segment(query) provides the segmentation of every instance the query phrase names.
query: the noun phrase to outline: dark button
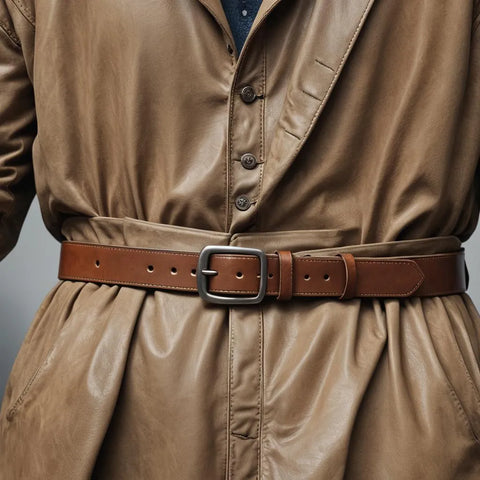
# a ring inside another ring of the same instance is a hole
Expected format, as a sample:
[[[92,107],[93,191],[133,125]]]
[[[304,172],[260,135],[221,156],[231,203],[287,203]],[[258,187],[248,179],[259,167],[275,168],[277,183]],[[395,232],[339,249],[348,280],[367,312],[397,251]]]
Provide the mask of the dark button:
[[[246,210],[250,207],[251,203],[250,198],[249,200],[248,196],[241,194],[243,195],[239,195],[235,200],[235,203],[236,207],[240,210]]]
[[[253,102],[255,100],[256,96],[256,95],[255,91],[253,87],[249,85],[246,86],[241,89],[241,97],[244,102],[249,103]]]
[[[230,54],[232,54],[234,50],[233,50],[232,46],[228,43],[227,45],[227,49]]]
[[[244,168],[248,169],[252,169],[256,167],[257,163],[256,157],[252,154],[250,153],[246,153],[241,156],[241,163]]]

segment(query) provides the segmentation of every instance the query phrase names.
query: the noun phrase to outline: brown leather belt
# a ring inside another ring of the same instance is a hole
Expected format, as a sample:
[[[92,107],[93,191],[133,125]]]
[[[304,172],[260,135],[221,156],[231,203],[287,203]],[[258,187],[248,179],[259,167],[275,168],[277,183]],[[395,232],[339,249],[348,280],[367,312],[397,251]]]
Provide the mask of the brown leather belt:
[[[446,253],[405,257],[356,257],[349,252],[326,256],[294,256],[290,250],[277,250],[273,253],[266,253],[260,249],[218,245],[207,245],[199,252],[191,252],[69,241],[62,241],[58,279],[97,282],[102,283],[197,292],[207,301],[215,303],[232,304],[260,303],[265,295],[274,296],[278,300],[289,300],[292,296],[307,297],[335,297],[339,299],[347,299],[355,297],[399,297],[445,295],[464,292],[468,287],[468,273],[465,262],[463,248],[458,251]]]

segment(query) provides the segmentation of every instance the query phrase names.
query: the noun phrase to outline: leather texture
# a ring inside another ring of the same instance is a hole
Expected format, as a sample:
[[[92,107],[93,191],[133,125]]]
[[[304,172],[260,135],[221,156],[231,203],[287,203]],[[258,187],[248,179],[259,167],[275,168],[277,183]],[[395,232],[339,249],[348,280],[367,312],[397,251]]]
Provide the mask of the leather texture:
[[[292,254],[290,250],[280,250],[267,255],[267,268],[264,273],[267,280],[266,295],[273,295],[279,300],[291,299],[292,295],[313,297],[324,296],[346,299],[357,297],[395,297],[445,295],[464,292],[466,288],[464,249],[457,252],[402,258],[381,257],[357,258],[350,253],[338,253],[339,259],[329,256],[304,257]],[[150,249],[104,244],[71,242],[63,241],[61,248],[58,277],[62,279],[77,280],[151,288],[158,288],[185,291],[198,291],[197,284],[199,252]],[[252,295],[259,291],[261,273],[262,269],[258,257],[254,255],[223,253],[214,253],[209,256],[208,267],[214,274],[208,283],[208,291],[238,296]]]
[[[477,227],[480,203],[480,6],[478,0],[263,0],[241,52],[227,48],[234,43],[220,0],[0,0],[0,260],[14,248],[28,208],[36,192],[46,228],[56,240],[197,252],[208,244],[235,245],[311,256],[382,257],[444,254],[458,251]],[[0,410],[0,476],[7,479],[125,479],[478,480],[480,473],[480,313],[467,292],[447,295],[382,298],[293,298],[282,302],[271,296],[259,305],[232,306],[205,304],[198,294],[59,279],[40,304],[11,370]],[[351,258],[337,265],[353,279]],[[289,297],[287,283],[278,295]]]

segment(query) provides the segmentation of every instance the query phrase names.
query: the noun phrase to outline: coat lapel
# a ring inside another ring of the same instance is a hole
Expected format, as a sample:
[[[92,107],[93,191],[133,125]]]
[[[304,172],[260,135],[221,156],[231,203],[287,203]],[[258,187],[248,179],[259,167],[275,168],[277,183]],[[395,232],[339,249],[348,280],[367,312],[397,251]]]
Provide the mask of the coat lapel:
[[[281,59],[281,61],[294,61],[295,65],[288,85],[284,104],[275,127],[270,148],[267,154],[263,184],[260,201],[265,201],[286,172],[317,122],[349,56],[375,0],[316,0],[308,13],[310,20],[307,27],[302,48],[296,59]],[[222,5],[221,0],[198,0],[206,7],[233,41],[232,33]],[[285,0],[264,0],[260,6],[245,43],[277,4]],[[243,49],[239,58],[239,64],[245,49]]]
[[[262,192],[260,201],[264,201],[282,178],[318,120],[339,77],[342,69],[356,41],[375,0],[319,0],[314,3],[303,46],[295,62],[295,66],[288,85],[284,105],[279,115],[266,161]]]

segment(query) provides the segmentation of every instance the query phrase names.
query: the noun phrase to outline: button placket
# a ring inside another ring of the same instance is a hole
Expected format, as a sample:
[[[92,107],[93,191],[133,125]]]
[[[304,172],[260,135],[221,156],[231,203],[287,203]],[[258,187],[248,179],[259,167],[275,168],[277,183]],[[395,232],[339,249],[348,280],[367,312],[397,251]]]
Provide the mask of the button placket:
[[[235,222],[235,228],[247,228],[252,222],[256,211],[255,207],[260,190],[263,172],[264,142],[265,52],[264,48],[263,33],[257,32],[259,41],[249,46],[248,55],[243,58],[242,64],[239,69],[231,97],[231,110],[229,130],[229,161],[231,167],[229,171],[229,196],[230,208],[227,223],[231,225]]]
[[[263,34],[259,37],[260,32],[256,32],[255,43],[245,43],[241,64],[237,64],[237,69],[231,88],[228,131],[227,167],[227,199],[228,203],[226,223],[226,229],[243,231],[253,223],[262,179],[264,155],[265,44]],[[262,310],[232,306],[229,310],[229,354],[228,412],[227,419],[227,479],[250,478],[262,478],[261,458],[263,430],[263,323]]]
[[[263,351],[264,337],[264,331],[263,312],[261,307],[251,308],[244,308],[240,306],[230,306],[229,311],[229,335],[230,339],[229,350],[229,414],[228,418],[229,426],[229,457],[228,479],[258,479],[262,478],[259,458],[262,440],[263,418],[262,408],[264,393],[264,355]]]

